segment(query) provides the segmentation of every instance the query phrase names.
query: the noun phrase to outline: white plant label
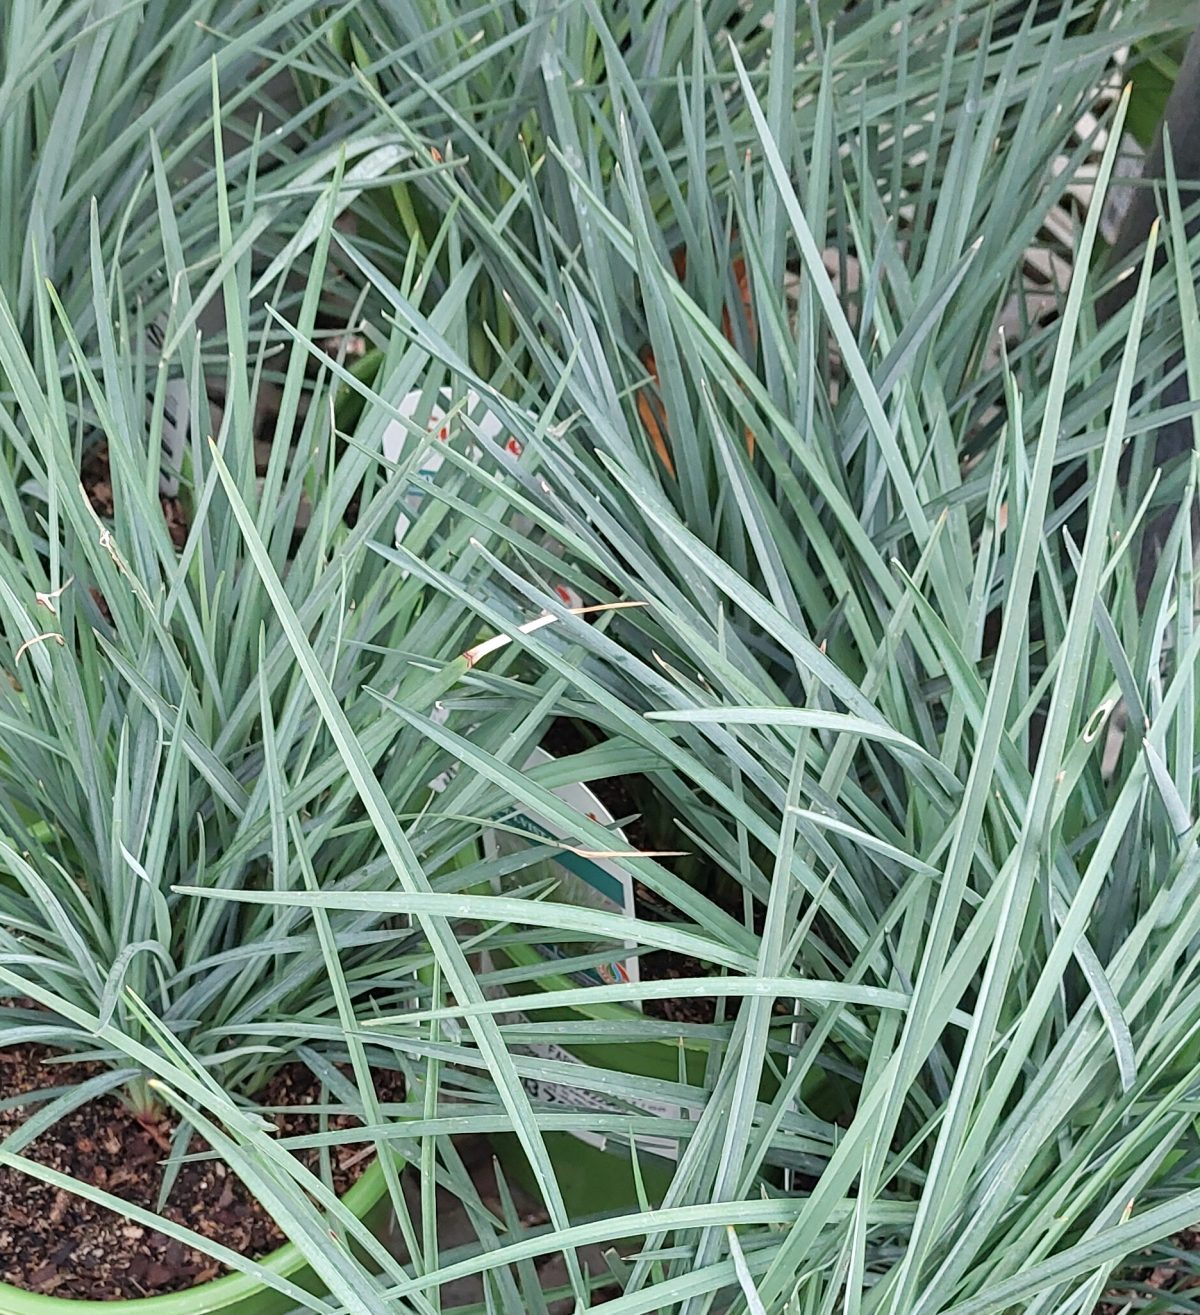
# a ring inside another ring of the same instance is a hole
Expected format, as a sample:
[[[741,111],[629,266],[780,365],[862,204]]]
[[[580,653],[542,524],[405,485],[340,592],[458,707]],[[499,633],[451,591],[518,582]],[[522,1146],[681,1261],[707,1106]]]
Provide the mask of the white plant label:
[[[401,420],[392,420],[384,431],[382,441],[384,458],[397,463],[418,439]],[[467,393],[466,411],[473,417],[481,433],[488,439],[499,439],[505,430],[503,424],[492,410],[480,407],[478,395],[472,390]],[[394,534],[397,545],[421,510],[425,490],[412,484],[403,498],[404,510],[397,519]],[[425,424],[426,433],[434,436],[439,444],[450,439],[450,426],[442,406],[433,404]],[[436,443],[427,447],[417,473],[426,480],[434,478],[444,463],[444,458]],[[411,421],[417,414],[423,392],[416,390],[405,395],[398,408],[400,415]],[[448,404],[451,399],[451,391],[442,387],[439,396]],[[515,455],[520,455],[520,448],[511,437],[508,445]],[[473,446],[468,451],[473,456],[479,455],[479,449]]]
[[[635,905],[632,878],[612,860],[586,858],[565,849],[542,860],[536,869],[526,867],[508,879],[513,885],[523,885],[543,874],[554,881],[554,900],[634,917]],[[524,1085],[536,1099],[575,1110],[621,1111],[622,1105],[594,1092],[554,1082],[528,1078]],[[602,962],[598,967],[570,973],[568,977],[581,985],[639,981],[637,957]],[[613,828],[614,818],[597,797],[580,783],[568,783],[553,792],[571,807],[605,827]],[[550,819],[518,813],[504,817],[505,823],[537,841],[569,840],[569,835]],[[488,858],[521,851],[526,842],[511,831],[486,831],[483,844]],[[675,1138],[638,1134],[638,1148],[674,1160],[679,1150]],[[530,1043],[525,1050],[537,1057],[582,1065],[582,1061],[558,1044]],[[678,1119],[681,1112],[676,1104],[640,1097],[627,1103],[658,1117]],[[524,762],[525,771],[552,761],[552,755],[539,748]],[[604,1148],[605,1135],[580,1129],[573,1134],[585,1143]],[[549,962],[561,956],[561,947],[549,944],[536,947]]]
[[[433,403],[425,423],[426,433],[435,436],[436,442],[428,445],[417,473],[424,480],[434,480],[446,460],[437,445],[450,441],[451,427],[444,407]],[[468,390],[465,409],[485,438],[498,442],[504,438],[506,427],[495,412],[483,405],[475,390]],[[392,420],[385,429],[382,438],[382,453],[389,462],[398,463],[419,439],[401,420]],[[394,529],[394,541],[399,544],[420,512],[425,498],[425,489],[413,483],[406,491]],[[406,420],[416,419],[421,404],[422,392],[414,389],[402,399],[397,411]],[[566,607],[576,608],[583,607],[583,601],[575,590],[560,582],[555,584],[555,592]],[[520,457],[522,449],[518,440],[510,434],[503,443],[504,448],[512,457]],[[513,521],[513,527],[524,533],[532,532],[533,524],[521,516]],[[449,405],[452,398],[450,389],[443,387],[439,394],[442,401]],[[466,451],[473,460],[482,456],[481,450],[473,444]]]
[[[565,849],[507,879],[514,887],[544,877],[554,882],[554,900],[635,917],[634,887],[630,875],[612,860],[585,858]],[[592,791],[577,783],[569,783],[553,791],[557,798],[602,826],[612,828],[615,819]],[[639,981],[638,960],[633,957],[602,964],[597,968],[569,974],[582,986]],[[571,839],[565,831],[547,818],[519,814],[505,816],[505,825],[529,836],[536,842]],[[527,843],[512,831],[491,830],[484,834],[484,848],[488,858],[511,854],[527,848]],[[524,771],[552,762],[554,756],[538,747],[525,761]],[[547,960],[561,957],[560,946],[541,945],[539,951]]]
[[[548,1104],[561,1106],[574,1111],[584,1109],[599,1112],[621,1112],[621,1106],[597,1093],[540,1079],[526,1079],[523,1085],[535,1099]],[[678,1144],[676,1138],[640,1133],[635,1136],[639,1153],[646,1152],[673,1160],[678,1158]],[[627,1103],[657,1117],[679,1120],[680,1108],[670,1103],[640,1096]],[[534,1043],[525,1047],[530,1053],[542,1058],[578,1065],[583,1063],[567,1050],[553,1043]],[[578,1129],[572,1135],[588,1144],[604,1150],[606,1141],[604,1134],[586,1129]]]

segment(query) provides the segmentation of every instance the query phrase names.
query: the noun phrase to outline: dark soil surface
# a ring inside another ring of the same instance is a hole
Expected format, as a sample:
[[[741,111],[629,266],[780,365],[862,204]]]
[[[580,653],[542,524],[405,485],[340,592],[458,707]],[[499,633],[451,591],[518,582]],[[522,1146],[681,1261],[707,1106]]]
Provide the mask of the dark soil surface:
[[[111,519],[114,513],[113,492],[110,474],[107,443],[101,442],[92,446],[85,455],[81,467],[81,481],[89,501],[98,515],[105,519]],[[160,496],[160,502],[171,539],[176,548],[182,548],[187,541],[188,525],[183,504],[178,497]]]
[[[224,1267],[201,1252],[106,1209],[5,1166],[0,1169],[0,1280],[33,1292],[77,1299],[130,1299],[175,1292],[220,1276]],[[154,1212],[176,1121],[168,1116],[153,1124],[142,1122],[112,1094],[92,1101],[63,1119],[22,1151],[26,1157]],[[216,1158],[183,1164],[162,1212],[166,1217],[253,1259],[279,1247],[286,1239],[232,1171]],[[71,1061],[50,1063],[51,1053],[42,1047],[0,1049],[0,1103],[41,1089],[78,1083],[102,1071],[98,1065]],[[258,1098],[264,1107],[288,1109],[273,1117],[281,1136],[319,1131],[319,1118],[293,1109],[321,1101],[320,1085],[307,1069],[293,1064],[278,1072]],[[340,1195],[363,1173],[372,1155],[360,1145],[331,1147],[333,1185]],[[41,1103],[0,1107],[0,1142],[15,1130]],[[402,1100],[402,1079],[395,1073],[377,1074],[381,1100]],[[347,1128],[357,1122],[349,1116],[329,1117],[328,1128]],[[318,1168],[316,1151],[300,1155],[310,1168]],[[188,1150],[195,1154],[207,1148],[196,1136]]]
[[[639,959],[641,981],[669,980],[673,978],[692,978],[713,975],[711,966],[695,959],[668,951],[650,951],[642,954]],[[649,1016],[676,1022],[709,1024],[715,1022],[717,1001],[712,997],[688,997],[679,999],[651,999],[643,1002],[643,1011]]]
[[[1123,1268],[1124,1281],[1110,1290],[1096,1307],[1095,1315],[1118,1315],[1131,1307],[1135,1311],[1153,1301],[1168,1303],[1157,1308],[1182,1310],[1195,1309],[1195,1297],[1200,1288],[1200,1268],[1194,1259],[1200,1251],[1200,1228],[1186,1230],[1159,1243],[1149,1252],[1130,1257]],[[1177,1298],[1177,1305],[1170,1302],[1171,1297]]]

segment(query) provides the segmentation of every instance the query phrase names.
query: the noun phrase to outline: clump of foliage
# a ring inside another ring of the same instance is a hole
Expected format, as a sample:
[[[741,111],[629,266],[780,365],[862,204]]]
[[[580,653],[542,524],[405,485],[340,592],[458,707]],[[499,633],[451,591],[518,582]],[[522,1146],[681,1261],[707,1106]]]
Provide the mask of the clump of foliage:
[[[233,513],[217,540],[246,601],[232,611],[242,654],[267,635],[244,722],[264,844],[290,847],[302,878],[284,883],[174,871],[176,916],[318,937],[344,1037],[406,1066],[421,1118],[364,1130],[421,1165],[408,1261],[375,1276],[334,1245],[313,1252],[340,1305],[361,1315],[436,1307],[444,1283],[479,1274],[490,1309],[546,1309],[532,1257],[562,1251],[578,1307],[612,1284],[616,1311],[1088,1313],[1135,1252],[1200,1219],[1196,1136],[1196,635],[1192,617],[1194,460],[1159,473],[1148,459],[1176,375],[1200,381],[1188,200],[1168,175],[1156,247],[1128,271],[1105,271],[1098,226],[1127,108],[1111,95],[1116,51],[1177,39],[1183,7],[1108,3],[1001,15],[985,4],[907,0],[894,6],[772,7],[607,15],[594,5],[486,19],[474,59],[469,14],[439,15],[445,49],[355,83],[407,149],[440,153],[400,194],[374,193],[360,232],[332,237],[333,199],[305,236],[363,285],[364,334],[381,352],[369,372],[322,361],[362,413],[310,407],[302,424],[335,474],[312,506],[326,528],[294,557],[250,463],[195,454],[195,487]],[[544,889],[490,894],[525,858],[457,858],[506,804],[555,820],[588,852],[611,852],[614,837],[551,793],[561,774],[647,776],[673,829],[721,882],[697,885],[671,857],[619,856],[658,914],[608,922]],[[718,1006],[713,1024],[666,1024],[636,1008],[663,989],[650,981],[542,993],[530,968],[490,970],[462,956],[463,919],[482,941],[610,942],[688,955]],[[639,1138],[664,1133],[679,1142],[667,1197],[600,1220],[570,1217],[544,1137],[583,1118],[639,1164]],[[324,935],[330,918],[412,919],[412,991],[356,1001]],[[483,1210],[448,1133],[516,1131],[547,1207],[547,1224],[529,1231],[503,1188],[503,1221]],[[431,400],[445,383],[454,419],[437,475],[379,476],[383,424],[414,387]],[[366,4],[346,13],[315,80],[418,32]],[[561,716],[587,723],[599,744],[567,765],[525,771],[527,752]],[[665,1082],[621,1068],[622,1048],[666,1039],[705,1060]],[[449,1254],[439,1243],[438,1182],[469,1203],[479,1245]],[[320,1231],[301,1173],[271,1168],[265,1183],[299,1233]],[[328,819],[372,878],[322,877],[314,845]],[[55,489],[46,522],[67,519],[64,439],[21,455]],[[1144,602],[1136,582],[1144,528],[1163,505],[1177,511]],[[1050,247],[1070,277],[1031,306],[1026,253]],[[496,667],[441,666],[480,630],[512,640]],[[299,314],[272,323],[313,356],[319,259]],[[81,561],[133,618],[142,616],[105,548]],[[584,1116],[529,1097],[521,1083],[566,1082],[594,1104]],[[528,1050],[531,1041],[606,1047],[612,1064],[570,1063]],[[320,765],[337,809],[308,818],[296,784]],[[425,495],[400,545],[391,540],[398,478]],[[1121,312],[1098,326],[1093,303],[1120,273],[1137,281]],[[290,725],[303,770],[269,771],[268,746]],[[418,95],[434,133],[413,138],[389,107]],[[600,1277],[583,1274],[579,1249],[628,1238]],[[591,603],[640,605],[584,619],[562,605],[559,581]],[[451,759],[459,766],[413,818],[396,814]],[[238,1163],[273,1164],[253,1127],[236,1128]],[[279,459],[266,489],[300,492],[306,466]],[[53,387],[35,380],[20,405],[26,425],[52,402]],[[82,642],[78,629],[25,655],[52,664]],[[456,61],[468,70],[460,104],[439,85]],[[513,449],[491,436],[475,398],[500,418]],[[153,486],[143,471],[137,500],[148,535]],[[123,396],[103,358],[95,396]],[[226,306],[248,277],[228,263]],[[1074,212],[1081,178],[1095,187],[1086,212]],[[192,715],[164,686],[166,712]],[[353,528],[340,519],[362,487]]]

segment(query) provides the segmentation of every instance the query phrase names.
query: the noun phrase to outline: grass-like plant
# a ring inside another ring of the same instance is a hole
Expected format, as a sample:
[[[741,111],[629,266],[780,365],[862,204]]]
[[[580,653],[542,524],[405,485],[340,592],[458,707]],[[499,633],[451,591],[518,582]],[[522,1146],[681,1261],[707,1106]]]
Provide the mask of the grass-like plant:
[[[479,479],[480,496],[508,498],[508,515],[482,511],[459,482],[440,493],[443,510],[472,518],[479,547],[470,576],[458,581],[401,547],[382,555],[445,589],[527,653],[520,679],[482,676],[454,706],[525,708],[525,737],[496,754],[394,698],[385,703],[527,808],[571,826],[589,849],[612,839],[556,802],[520,756],[552,713],[586,719],[607,739],[603,771],[648,773],[695,850],[734,884],[743,906],[692,890],[662,861],[627,860],[676,921],[633,920],[610,934],[706,960],[725,1008],[713,1027],[673,1026],[710,1055],[704,1080],[666,1083],[518,1054],[524,1076],[570,1082],[610,1106],[592,1119],[620,1143],[664,1125],[636,1108],[647,1095],[678,1104],[681,1153],[664,1205],[533,1236],[417,1272],[389,1294],[398,1307],[454,1276],[483,1273],[493,1300],[537,1304],[528,1256],[636,1235],[645,1245],[612,1261],[613,1311],[1091,1311],[1129,1255],[1200,1218],[1193,1121],[1199,1012],[1194,977],[1195,639],[1191,611],[1194,466],[1153,472],[1145,455],[1164,412],[1164,368],[1200,378],[1186,200],[1168,178],[1158,272],[1148,255],[1122,314],[1097,329],[1091,302],[1107,284],[1097,226],[1122,127],[1123,103],[1093,122],[1108,146],[1075,135],[1123,37],[1172,20],[1160,10],[1101,8],[1083,31],[1064,13],[991,40],[983,8],[904,5],[886,13],[899,48],[888,80],[865,76],[835,36],[805,58],[777,6],[775,63],[722,80],[678,78],[698,125],[737,97],[747,117],[721,139],[723,169],[708,168],[712,142],[693,138],[673,177],[688,263],[681,279],[639,89],[606,65],[623,105],[576,105],[590,140],[617,143],[612,180],[557,143],[542,167],[566,182],[568,214],[548,182],[525,194],[539,257],[513,254],[496,219],[463,217],[501,287],[529,363],[512,404],[359,253],[358,260],[414,340],[488,396],[524,449],[507,480]],[[652,998],[655,982],[543,995],[507,975],[503,1001],[455,1002],[363,1029],[406,1053],[455,1062],[479,1077],[463,1128],[493,1126],[485,1058],[461,1022],[521,1009],[504,1037],[621,1046],[663,1035],[656,1019],[600,1007]],[[1070,251],[1070,277],[1045,324],[1026,315],[1023,255],[1085,167],[1096,191]],[[477,895],[452,906],[488,923],[547,927],[564,940],[605,930],[552,896],[535,904]],[[567,614],[551,588],[556,570],[528,523],[563,543],[570,584],[588,599],[644,603],[597,626]],[[243,903],[328,908],[445,909],[405,895],[227,893]],[[1135,589],[1141,529],[1155,504],[1179,508],[1144,608]],[[769,1032],[780,999],[798,1019],[790,1065],[775,1095],[763,1099],[762,1072],[783,1059]],[[652,388],[671,463],[664,462],[639,404]],[[479,781],[462,774],[437,802],[451,816]],[[537,1021],[563,1003],[594,1011],[589,1022]],[[540,1130],[571,1126],[560,1109],[537,1107]],[[461,482],[473,466],[451,446],[445,470]],[[738,255],[750,273],[745,295],[731,271]],[[649,345],[659,382],[634,364]],[[543,609],[559,624],[520,632]],[[1017,332],[996,340],[1006,309]],[[797,90],[811,67],[813,101]]]
[[[398,884],[452,893],[468,883],[475,823],[446,821],[407,837],[452,759],[420,730],[381,716],[371,685],[427,711],[463,669],[479,627],[468,609],[367,548],[389,536],[424,448],[424,424],[404,418],[398,403],[414,388],[436,395],[440,370],[397,335],[389,355],[391,396],[345,436],[334,420],[345,395],[332,354],[314,366],[319,314],[326,307],[333,222],[365,182],[349,178],[347,142],[327,167],[310,161],[307,187],[275,204],[254,198],[261,146],[252,149],[243,184],[229,178],[218,113],[210,117],[216,231],[211,261],[189,265],[167,169],[156,153],[152,177],[161,283],[172,293],[154,345],[146,333],[148,310],[119,261],[107,258],[101,207],[93,205],[85,256],[89,309],[73,320],[51,280],[34,282],[27,321],[0,288],[0,432],[0,606],[4,676],[0,704],[0,1038],[103,1063],[98,1077],[50,1091],[0,1151],[0,1163],[81,1190],[150,1226],[196,1241],[188,1232],[19,1155],[38,1133],[85,1101],[116,1091],[148,1123],[162,1116],[167,1088],[188,1102],[166,1181],[170,1183],[195,1129],[230,1163],[326,1272],[334,1291],[349,1291],[336,1263],[346,1236],[380,1264],[388,1254],[319,1180],[305,1177],[297,1201],[321,1200],[338,1221],[338,1237],[294,1211],[286,1192],[301,1166],[280,1148],[239,1149],[260,1123],[250,1107],[268,1075],[290,1059],[306,1063],[330,1092],[329,1103],[380,1129],[372,1066],[404,1063],[346,1033],[355,1015],[405,1007],[434,965],[457,990],[474,990],[466,959],[446,919],[431,930],[390,912],[329,915],[203,902],[182,890],[394,890]],[[169,473],[177,488],[164,496],[161,452],[168,388],[187,398],[186,445]],[[257,241],[286,204],[303,219],[280,250]],[[430,312],[453,337],[462,304],[457,286]],[[225,1251],[220,1258],[297,1297],[297,1285]],[[224,346],[212,350],[196,326],[218,299]],[[466,531],[429,557],[458,574]],[[404,436],[399,464],[381,457],[389,425]],[[384,1176],[401,1211],[398,1162],[388,1154]],[[219,72],[208,70],[210,103],[218,104]],[[293,311],[286,332],[269,302]],[[349,772],[343,752],[351,739],[357,755]]]
[[[382,339],[381,398],[365,417],[353,408],[354,305],[342,306],[334,225],[368,188],[406,182],[424,167],[363,108],[320,137],[321,115],[337,84],[284,122],[300,139],[252,131],[243,145],[223,95],[230,74],[203,58],[203,94],[187,103],[210,140],[190,142],[202,176],[180,182],[177,153],[142,132],[148,172],[131,186],[117,225],[97,200],[66,274],[33,247],[27,304],[16,285],[0,289],[0,375],[3,379],[0,570],[6,676],[0,734],[0,1006],[5,1045],[39,1044],[107,1066],[95,1080],[50,1092],[0,1152],[0,1163],[69,1187],[195,1245],[204,1240],[85,1184],[71,1184],[20,1153],[39,1132],[83,1102],[116,1090],[148,1122],[170,1105],[184,1116],[165,1181],[171,1181],[194,1128],[234,1167],[343,1300],[354,1294],[343,1250],[346,1239],[399,1279],[404,1273],[323,1183],[262,1136],[252,1100],[274,1068],[298,1057],[324,1081],[331,1110],[353,1114],[381,1145],[392,1137],[370,1075],[378,1063],[404,1069],[415,1092],[428,1066],[354,1035],[356,1016],[404,1008],[430,978],[459,999],[481,1000],[455,915],[355,911],[313,919],[305,908],[249,910],[196,897],[221,891],[427,892],[432,901],[488,879],[472,869],[479,817],[429,816],[432,787],[454,760],[421,730],[381,714],[380,693],[427,712],[468,668],[479,625],[470,609],[367,547],[388,540],[424,454],[424,421],[447,375],[398,329]],[[465,350],[477,261],[435,278],[445,233],[401,272],[399,290]],[[517,1126],[552,1201],[555,1182],[517,1072],[493,1020],[474,1023],[508,1127]],[[423,558],[456,576],[470,570],[472,525],[464,520],[426,548]],[[488,715],[448,712],[493,750],[514,734],[512,714]],[[269,52],[246,46],[276,76],[329,30],[325,22]],[[419,1248],[391,1153],[383,1158],[391,1199],[413,1251]],[[224,1250],[219,1259],[301,1300],[296,1284]],[[398,465],[383,458],[388,427],[407,435]],[[428,1159],[431,1144],[402,1139],[397,1155]],[[501,808],[496,791],[475,801],[484,819]],[[460,1166],[453,1188],[482,1210]],[[336,1222],[336,1235],[310,1214],[316,1199]],[[445,1171],[429,1165],[428,1200]]]
[[[171,303],[171,290],[164,277],[159,206],[153,181],[156,159],[174,194],[178,242],[197,279],[210,276],[219,233],[213,185],[212,81],[215,73],[224,89],[220,110],[226,171],[232,185],[243,190],[251,170],[259,174],[257,252],[287,240],[287,212],[328,179],[343,140],[352,139],[368,116],[342,115],[337,136],[327,134],[325,100],[298,105],[292,83],[312,47],[329,38],[330,23],[313,23],[301,33],[296,25],[313,7],[298,0],[267,8],[252,0],[173,0],[165,4],[137,5],[79,0],[16,0],[0,14],[0,67],[4,90],[0,121],[0,159],[9,221],[0,250],[0,278],[13,314],[31,346],[37,285],[44,277],[53,283],[81,338],[94,346],[91,262],[93,201],[98,215],[100,248],[107,268],[120,268],[126,292],[158,313]],[[330,101],[345,88],[328,87]]]
[[[1193,463],[1156,473],[1142,454],[1163,420],[1164,368],[1200,379],[1187,199],[1167,180],[1161,268],[1139,263],[1126,309],[1097,329],[1091,302],[1110,280],[1096,234],[1125,106],[1104,101],[1117,48],[1175,36],[1174,7],[1104,4],[1001,24],[989,4],[906,3],[823,12],[810,30],[786,2],[755,12],[757,63],[718,43],[703,23],[617,28],[590,6],[551,16],[530,40],[541,78],[559,53],[600,52],[563,91],[543,153],[509,180],[478,122],[468,165],[421,171],[407,256],[393,266],[376,234],[339,239],[384,358],[367,385],[343,362],[320,367],[367,403],[354,425],[320,402],[297,412],[335,203],[312,230],[314,259],[292,329],[239,339],[245,262],[222,271],[231,343],[284,344],[284,434],[301,421],[300,459],[275,451],[260,493],[243,433],[254,376],[232,389],[215,455],[192,447],[192,555],[167,548],[148,459],[120,418],[141,395],[113,346],[74,354],[78,393],[5,330],[0,363],[20,393],[10,439],[46,494],[45,513],[12,532],[6,622],[28,640],[8,721],[58,791],[86,801],[91,761],[59,726],[58,669],[75,663],[112,710],[97,725],[117,821],[93,847],[151,933],[160,904],[238,985],[254,974],[237,1022],[241,1044],[280,1041],[270,957],[234,968],[217,939],[247,925],[270,956],[278,926],[307,951],[310,1002],[296,1033],[356,1057],[366,1129],[301,1138],[389,1141],[422,1169],[405,1265],[375,1255],[379,1277],[324,1232],[304,1174],[195,1076],[222,1059],[222,1028],[192,1031],[164,1058],[160,1028],[177,980],[140,951],[87,981],[51,932],[32,951],[79,1043],[111,1000],[113,1050],[149,1054],[169,1098],[202,1127],[270,1199],[348,1311],[434,1310],[451,1279],[481,1276],[486,1310],[546,1310],[534,1258],[562,1251],[579,1307],[599,1282],[622,1290],[597,1308],[629,1312],[1090,1312],[1128,1255],[1200,1219],[1194,1120],[1196,1049],[1195,659],[1192,552]],[[571,907],[540,887],[501,898],[486,888],[522,858],[450,864],[505,805],[553,818],[587,851],[613,849],[612,835],[550,793],[561,778],[628,772],[649,778],[673,833],[724,881],[696,888],[667,859],[623,858],[660,913],[625,921]],[[633,1008],[665,989],[655,981],[542,993],[530,968],[477,972],[463,955],[464,919],[500,940],[633,943],[698,959],[707,975],[666,987],[718,997],[713,1024],[666,1024]],[[666,1200],[599,1220],[568,1216],[544,1134],[586,1126],[637,1158],[638,1137],[666,1131],[680,1146]],[[449,1134],[516,1131],[546,1200],[548,1224],[528,1230],[505,1193],[502,1220],[483,1210]],[[437,478],[381,473],[380,432],[404,396],[446,384],[459,404]],[[171,817],[205,800],[203,861],[147,867],[162,786],[133,806],[135,771],[163,742]],[[368,999],[328,930],[335,919],[370,930],[396,919],[413,989]],[[80,397],[117,447],[117,527],[101,534],[73,486]],[[1070,277],[1042,324],[1028,307],[1024,253],[1046,240],[1081,177],[1096,193],[1065,248]],[[50,893],[68,888],[78,841],[17,793],[4,824]],[[553,715],[587,721],[604,744],[571,763],[527,773],[524,760]],[[670,1082],[621,1071],[622,1048],[670,1036],[706,1060]],[[363,1060],[369,1045],[411,1075],[404,1122],[374,1118]],[[1141,529],[1157,503],[1180,508],[1143,608],[1135,585]],[[447,1253],[434,1194],[439,1180],[467,1201],[479,1245]],[[659,76],[626,69],[622,47],[661,30],[679,43]],[[570,1083],[604,1107],[580,1114],[528,1099],[521,1079]],[[481,630],[512,639],[497,668],[444,664]],[[568,1063],[525,1050],[530,1041],[607,1046],[614,1064]],[[640,603],[592,623],[565,610],[553,586],[563,579],[589,603]],[[390,546],[396,499],[411,478],[427,494],[399,548]],[[521,445],[516,459],[488,436],[468,392],[481,396]],[[581,1273],[577,1249],[627,1238],[598,1281]],[[43,889],[20,867],[12,899],[45,930]],[[83,627],[79,572],[113,614]],[[476,293],[481,274],[507,295],[504,326]],[[90,273],[98,305],[121,304],[100,257]],[[306,479],[315,517],[293,551],[293,529]],[[403,84],[449,113],[428,69]],[[451,758],[461,766],[432,801],[426,783]],[[54,625],[34,624],[34,592],[55,606]],[[774,1035],[780,1003],[796,1028],[788,1046]],[[40,301],[41,342],[54,341],[52,305]],[[677,1119],[646,1114],[647,1098],[678,1107]],[[236,809],[217,759],[247,796]],[[496,51],[498,89],[514,66]]]

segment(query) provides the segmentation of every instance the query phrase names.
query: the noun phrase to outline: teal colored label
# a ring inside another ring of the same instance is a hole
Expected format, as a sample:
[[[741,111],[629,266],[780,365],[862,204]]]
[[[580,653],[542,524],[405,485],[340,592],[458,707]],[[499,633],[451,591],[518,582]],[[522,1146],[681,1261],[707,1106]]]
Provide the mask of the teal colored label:
[[[573,874],[620,910],[624,908],[624,891],[619,880],[590,860],[568,850],[562,850],[553,856],[553,861]],[[555,836],[526,815],[519,814],[509,820],[510,824],[538,838],[553,841],[558,840]]]
[[[606,912],[627,913],[624,886],[619,878],[595,862],[570,851],[560,849],[505,879],[503,885],[526,885],[530,879],[553,882],[556,897],[563,902]],[[596,968],[567,974],[581,985],[595,985],[628,981],[630,977],[627,965],[620,961],[609,961]],[[540,842],[561,843],[561,838],[556,836],[540,823],[524,814],[517,814],[503,819],[507,825]],[[521,839],[510,830],[492,832],[491,840],[496,852],[504,854],[520,853],[525,847]],[[535,947],[541,955],[551,960],[589,951],[587,943],[580,943],[567,948],[553,944],[539,944]],[[591,948],[598,950],[606,943],[596,941]]]

